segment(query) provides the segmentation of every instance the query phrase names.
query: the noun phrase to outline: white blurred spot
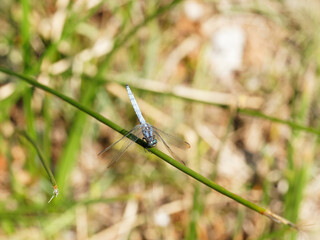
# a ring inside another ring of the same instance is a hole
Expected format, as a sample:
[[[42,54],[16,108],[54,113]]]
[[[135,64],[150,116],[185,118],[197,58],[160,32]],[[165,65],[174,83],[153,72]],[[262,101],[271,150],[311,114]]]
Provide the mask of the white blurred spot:
[[[170,218],[168,214],[162,211],[159,211],[154,214],[154,220],[156,224],[157,225],[163,227],[164,227],[168,226],[170,222]]]
[[[11,135],[13,134],[15,129],[14,128],[13,124],[10,122],[2,122],[0,128],[0,130],[3,135],[4,136],[8,138],[13,136]]]
[[[242,65],[242,61],[246,38],[244,31],[240,27],[234,26],[224,26],[215,32],[212,36],[211,41],[212,47],[212,51],[210,55],[210,60],[212,67],[214,70],[216,75],[221,78],[231,78],[233,71],[240,69]]]
[[[186,1],[186,4],[185,2],[184,7],[185,13],[190,20],[195,21],[199,20],[203,15],[204,11],[204,10],[203,6],[199,3],[195,1],[189,0],[191,1]]]
[[[289,189],[289,185],[287,180],[283,179],[279,181],[277,188],[280,193],[283,194],[287,193],[288,189]]]
[[[65,59],[63,59],[55,63],[50,66],[50,70],[51,74],[56,75],[58,75],[64,72],[69,68],[71,64],[69,60]]]
[[[106,54],[111,50],[113,46],[113,42],[111,41],[110,37],[106,36],[101,36],[96,42],[94,46],[91,51],[92,51],[93,58],[94,57],[100,57]]]
[[[90,0],[88,1],[87,2],[87,8],[90,9],[96,6],[102,2],[101,0]]]
[[[6,84],[1,87],[0,88],[0,100],[4,99],[8,97],[14,92],[15,88],[15,84],[13,83],[8,83]]]
[[[58,9],[64,8],[64,9],[68,7],[69,3],[69,0],[57,0],[56,5]]]
[[[9,58],[12,63],[17,64],[21,63],[23,59],[21,53],[16,49],[12,49],[9,54]]]
[[[67,13],[65,9],[60,9],[62,10],[59,10],[53,15],[51,29],[51,37],[54,41],[58,41],[60,39],[63,29],[66,18],[66,13]]]
[[[37,81],[42,84],[46,85],[50,85],[50,79],[48,75],[44,72],[43,72],[37,77]]]
[[[49,39],[50,38],[51,28],[51,24],[49,19],[45,18],[43,19],[42,19],[39,25],[38,30],[42,36],[46,39]]]

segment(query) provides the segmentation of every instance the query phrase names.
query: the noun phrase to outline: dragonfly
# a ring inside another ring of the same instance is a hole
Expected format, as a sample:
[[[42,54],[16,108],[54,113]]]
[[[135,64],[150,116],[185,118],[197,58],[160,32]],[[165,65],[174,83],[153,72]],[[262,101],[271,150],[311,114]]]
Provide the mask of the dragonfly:
[[[115,145],[124,140],[121,149],[117,153],[112,156],[110,163],[108,167],[110,167],[120,159],[126,151],[132,144],[140,139],[146,144],[146,149],[151,148],[157,146],[158,142],[162,142],[166,149],[167,149],[171,156],[185,165],[185,162],[179,158],[169,146],[169,144],[181,149],[186,149],[190,148],[190,144],[183,140],[165,132],[157,128],[146,122],[143,116],[135,98],[129,86],[126,85],[127,92],[131,103],[140,123],[128,132],[122,137],[111,145],[102,150],[98,155],[101,155],[105,153],[109,150]]]

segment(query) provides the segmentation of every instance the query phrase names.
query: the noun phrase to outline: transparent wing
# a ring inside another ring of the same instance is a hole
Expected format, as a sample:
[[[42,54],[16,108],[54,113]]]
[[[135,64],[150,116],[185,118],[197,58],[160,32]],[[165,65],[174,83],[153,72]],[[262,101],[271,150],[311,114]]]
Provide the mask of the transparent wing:
[[[108,165],[108,168],[112,167],[125,153],[127,150],[135,141],[132,140],[127,138],[128,139],[125,139],[120,150],[118,151],[116,151],[112,154],[110,162]]]
[[[187,149],[191,147],[189,143],[179,138],[165,132],[153,126],[152,126],[156,133],[157,132],[159,133],[157,134],[162,141],[166,140],[165,141],[169,144],[175,147],[182,149]],[[160,134],[163,139],[160,138]]]
[[[141,125],[137,125],[125,135],[118,140],[114,143],[101,151],[98,155],[100,156],[102,155],[109,150],[115,145],[121,141],[123,140],[123,143],[121,149],[113,154],[112,155],[110,163],[108,166],[109,167],[110,167],[120,159],[128,148],[135,142],[139,139],[138,135],[141,135],[141,131],[139,132]],[[127,137],[131,134],[130,138]]]
[[[182,160],[175,154],[164,140],[160,134],[159,135],[158,129],[155,129],[154,133],[155,131],[155,133],[162,142],[166,148],[172,156],[174,158],[183,164],[186,165],[184,161]],[[190,146],[189,143],[188,145]]]

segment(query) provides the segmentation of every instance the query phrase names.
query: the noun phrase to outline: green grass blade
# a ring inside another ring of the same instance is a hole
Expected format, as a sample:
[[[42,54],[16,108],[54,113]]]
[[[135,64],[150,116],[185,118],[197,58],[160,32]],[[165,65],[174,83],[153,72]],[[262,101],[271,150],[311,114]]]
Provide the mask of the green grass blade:
[[[25,138],[33,147],[36,151],[38,155],[42,165],[47,173],[52,184],[52,186],[54,190],[52,198],[48,201],[50,202],[54,196],[57,196],[59,192],[58,189],[56,182],[56,181],[53,174],[43,156],[40,150],[34,140],[24,131],[17,131],[17,133]]]
[[[289,221],[275,214],[270,211],[251,202],[229,191],[221,186],[210,180],[167,155],[159,150],[155,148],[151,148],[148,150],[174,167],[207,186],[236,201],[241,204],[263,215],[267,216],[274,221],[285,224],[289,226],[297,229],[297,226]],[[101,122],[107,125],[118,132],[124,135],[129,132],[127,131],[111,121],[100,114],[95,112],[87,107],[83,105],[71,98],[36,81],[32,78],[13,72],[10,70],[0,67],[0,71],[16,77],[34,86],[54,95],[70,104]],[[142,140],[136,142],[143,147],[145,147]]]
[[[267,115],[260,112],[256,110],[252,110],[248,109],[238,108],[238,112],[243,114],[272,121],[273,122],[274,122],[286,125],[292,128],[293,129],[307,132],[312,133],[318,135],[320,135],[320,130],[307,126],[305,126],[301,124],[296,123],[292,121],[285,120]]]
[[[193,200],[193,204],[190,215],[190,219],[189,228],[185,231],[187,231],[185,240],[190,240],[197,239],[197,223],[199,219],[199,215],[200,217],[203,213],[203,208],[201,200],[202,195],[200,191],[200,187],[198,183],[196,183],[194,187]]]
[[[26,117],[26,129],[33,139],[34,138],[36,137],[35,119],[35,115],[31,105],[33,93],[33,89],[30,88],[25,91],[24,90],[23,99],[23,109],[25,113]],[[29,170],[33,173],[34,173],[36,169],[35,170],[34,165],[29,162]],[[31,152],[27,154],[30,159],[35,159],[36,156],[35,156],[34,152]]]

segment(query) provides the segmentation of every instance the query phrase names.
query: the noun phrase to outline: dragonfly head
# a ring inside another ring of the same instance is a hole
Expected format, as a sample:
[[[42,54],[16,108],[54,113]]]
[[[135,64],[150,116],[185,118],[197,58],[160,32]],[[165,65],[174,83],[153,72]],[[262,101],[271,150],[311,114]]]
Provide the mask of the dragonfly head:
[[[149,148],[154,147],[155,147],[157,143],[157,141],[154,137],[152,140],[148,141],[147,140],[148,147],[151,147]]]

